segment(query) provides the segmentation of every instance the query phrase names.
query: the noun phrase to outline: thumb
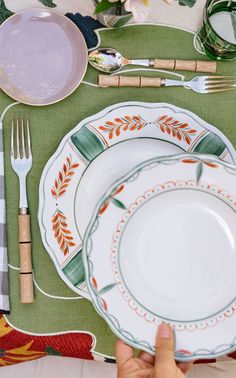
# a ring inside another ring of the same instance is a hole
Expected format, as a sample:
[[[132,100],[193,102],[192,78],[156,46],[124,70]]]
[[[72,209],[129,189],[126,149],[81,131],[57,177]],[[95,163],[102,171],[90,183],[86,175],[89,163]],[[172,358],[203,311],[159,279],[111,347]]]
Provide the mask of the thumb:
[[[163,368],[168,366],[170,367],[174,365],[175,365],[174,350],[174,334],[172,329],[168,324],[162,323],[158,328],[156,343],[156,354],[155,365],[158,365],[159,368],[163,366]]]

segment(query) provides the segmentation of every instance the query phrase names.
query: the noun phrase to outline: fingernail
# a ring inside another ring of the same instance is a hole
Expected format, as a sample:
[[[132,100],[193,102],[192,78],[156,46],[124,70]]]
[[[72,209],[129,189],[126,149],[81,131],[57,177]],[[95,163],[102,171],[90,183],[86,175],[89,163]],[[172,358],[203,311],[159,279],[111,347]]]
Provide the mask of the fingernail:
[[[159,326],[158,330],[158,334],[160,338],[169,339],[171,338],[171,334],[172,334],[170,326],[166,325],[168,324],[163,323]]]

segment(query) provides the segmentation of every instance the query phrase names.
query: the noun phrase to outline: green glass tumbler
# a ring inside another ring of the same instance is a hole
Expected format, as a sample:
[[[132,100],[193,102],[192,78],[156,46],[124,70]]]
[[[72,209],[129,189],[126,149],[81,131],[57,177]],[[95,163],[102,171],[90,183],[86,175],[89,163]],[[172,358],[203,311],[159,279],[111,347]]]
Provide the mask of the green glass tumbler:
[[[231,60],[236,59],[236,1],[212,0],[207,0],[206,5],[204,11],[203,26],[198,33],[198,37],[203,49],[208,56],[213,59],[218,60]]]

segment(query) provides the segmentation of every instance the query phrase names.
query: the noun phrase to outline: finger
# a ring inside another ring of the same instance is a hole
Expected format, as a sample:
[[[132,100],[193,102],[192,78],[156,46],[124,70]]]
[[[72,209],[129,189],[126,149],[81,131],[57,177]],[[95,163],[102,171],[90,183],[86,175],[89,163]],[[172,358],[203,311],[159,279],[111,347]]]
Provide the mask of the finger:
[[[138,357],[145,362],[150,364],[153,365],[154,365],[155,359],[155,357],[146,352],[142,351],[140,352]]]
[[[126,344],[121,340],[118,339],[116,342],[116,357],[117,365],[118,367],[123,365],[126,361],[134,357],[134,353],[133,348]]]
[[[156,341],[156,357],[155,364],[160,366],[161,365],[167,365],[171,366],[171,365],[175,364],[174,355],[174,334],[172,329],[168,324],[162,323],[158,328],[157,336]]]
[[[180,370],[185,374],[189,371],[193,364],[193,361],[189,361],[191,362],[178,362],[177,365]]]
[[[143,378],[150,378],[152,377],[153,369],[149,368],[151,369],[146,369],[138,371],[137,375],[133,376],[136,378],[136,377]]]
[[[131,373],[130,377],[135,378],[151,378],[153,373],[153,368],[148,368],[144,369],[140,369]]]

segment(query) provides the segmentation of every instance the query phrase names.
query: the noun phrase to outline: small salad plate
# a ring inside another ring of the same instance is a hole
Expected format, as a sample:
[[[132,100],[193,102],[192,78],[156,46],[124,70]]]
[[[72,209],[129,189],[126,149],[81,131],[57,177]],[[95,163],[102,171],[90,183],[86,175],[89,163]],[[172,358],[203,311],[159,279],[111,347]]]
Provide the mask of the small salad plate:
[[[183,154],[174,156],[154,158],[141,164],[112,185],[99,201],[84,237],[83,260],[86,273],[86,281],[92,301],[97,311],[106,321],[117,336],[133,346],[149,352],[154,353],[156,329],[161,322],[167,322],[175,329],[176,341],[176,359],[185,361],[200,358],[211,358],[229,353],[236,349],[236,213],[236,167],[208,155]]]
[[[81,82],[85,74],[87,67],[87,47],[83,36],[78,27],[67,17],[55,11],[33,8],[15,14],[8,18],[0,27],[0,88],[11,97],[20,102],[32,105],[47,105],[62,100],[75,90]]]
[[[39,210],[38,217],[43,243],[54,263],[58,272],[67,285],[76,292],[88,298],[89,294],[86,288],[82,255],[83,238],[97,202],[107,189],[117,178],[122,176],[138,164],[144,161],[157,156],[178,154],[182,152],[191,152],[213,154],[228,162],[236,162],[235,150],[229,141],[221,132],[192,113],[169,104],[158,103],[127,102],[111,106],[81,122],[63,138],[57,150],[46,164],[41,178],[39,192]]]

